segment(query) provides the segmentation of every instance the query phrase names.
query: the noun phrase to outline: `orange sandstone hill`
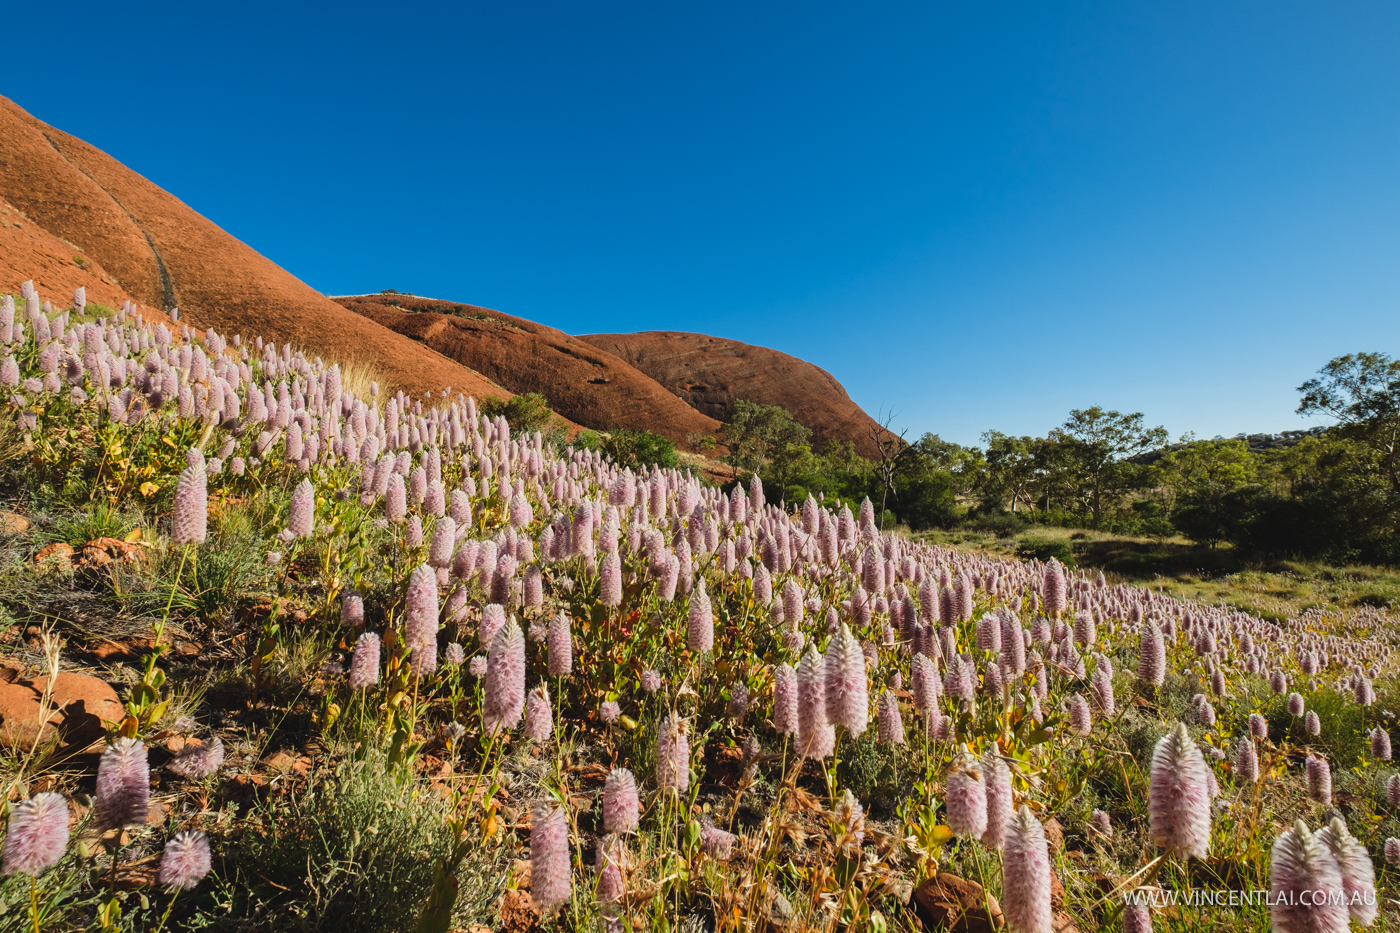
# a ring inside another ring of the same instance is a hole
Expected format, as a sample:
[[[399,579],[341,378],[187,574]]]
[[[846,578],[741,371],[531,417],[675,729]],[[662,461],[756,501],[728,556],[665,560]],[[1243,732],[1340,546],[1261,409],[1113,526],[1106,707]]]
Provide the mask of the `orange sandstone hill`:
[[[391,293],[335,297],[341,305],[477,371],[516,393],[537,392],[545,396],[552,408],[575,423],[599,430],[624,429],[650,430],[688,448],[703,436],[714,436],[721,430],[720,422],[696,410],[617,356],[554,328],[479,306]]]
[[[0,227],[5,290],[32,276],[42,294],[65,306],[73,286],[86,285],[91,300],[119,305],[125,297],[165,312],[177,307],[192,326],[286,342],[330,360],[370,363],[390,386],[417,394],[449,388],[475,395],[508,397],[511,393],[427,347],[342,308],[184,204],[180,200],[87,143],[39,121],[10,100],[0,97],[0,194],[11,213],[0,216],[10,226]]]
[[[66,306],[75,288],[84,286],[89,301],[115,307],[130,299],[153,313],[179,312],[193,327],[290,343],[307,353],[343,363],[370,365],[388,388],[421,394],[448,388],[481,397],[508,397],[514,392],[539,392],[572,423],[601,429],[628,428],[655,431],[686,447],[719,433],[737,398],[782,406],[813,431],[814,443],[851,440],[863,454],[873,455],[875,423],[827,372],[784,353],[709,336],[667,332],[581,337],[485,308],[391,293],[330,300],[171,195],[86,142],[39,121],[10,100],[0,97],[0,291],[13,291],[27,278],[57,307]]]
[[[705,414],[720,421],[728,421],[737,399],[786,408],[796,421],[812,429],[813,448],[820,450],[828,441],[853,442],[858,452],[870,458],[877,454],[875,437],[889,434],[849,397],[842,385],[826,370],[779,351],[701,334],[661,331],[631,334],[596,334],[579,338],[626,361]]]
[[[83,249],[52,234],[32,221],[17,207],[0,196],[0,291],[13,290],[23,281],[32,279],[39,293],[58,307],[66,307],[76,289],[83,286],[88,300],[115,308],[130,300],[135,301],[100,264],[86,255]]]

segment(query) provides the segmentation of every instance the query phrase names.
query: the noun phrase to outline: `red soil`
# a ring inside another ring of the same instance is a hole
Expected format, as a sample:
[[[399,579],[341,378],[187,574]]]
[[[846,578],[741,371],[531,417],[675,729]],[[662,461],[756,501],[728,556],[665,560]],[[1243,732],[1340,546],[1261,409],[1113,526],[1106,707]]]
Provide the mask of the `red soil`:
[[[552,408],[574,422],[595,429],[642,429],[661,434],[685,448],[703,436],[714,436],[722,427],[716,420],[700,413],[616,356],[551,327],[481,307],[393,293],[335,298],[340,304],[464,364],[517,393],[538,392],[546,397]]]
[[[705,414],[722,422],[730,419],[736,398],[786,408],[798,422],[811,429],[813,448],[820,451],[828,441],[852,441],[863,456],[876,456],[875,433],[888,434],[848,396],[841,384],[823,369],[779,351],[701,334],[655,331],[642,333],[585,335],[579,338],[626,361]]]
[[[89,286],[89,299],[119,305],[123,294],[165,312],[177,306],[192,326],[286,342],[327,359],[372,365],[387,386],[417,394],[450,388],[474,395],[508,397],[510,392],[424,346],[343,309],[172,196],[89,144],[38,121],[10,100],[0,97],[0,189],[11,207],[23,212],[17,240],[11,228],[0,228],[2,288],[12,288],[32,276],[42,292],[51,287],[56,307],[71,298],[70,281]],[[63,266],[81,254],[96,265],[90,284]],[[39,237],[30,227],[42,228],[51,237]]]
[[[60,310],[69,307],[73,291],[79,287],[85,287],[87,300],[116,308],[133,297],[121,288],[99,263],[87,257],[84,250],[58,238],[30,220],[14,205],[0,198],[0,291],[16,293],[21,282],[32,278],[40,295]],[[149,315],[150,308],[142,308]]]

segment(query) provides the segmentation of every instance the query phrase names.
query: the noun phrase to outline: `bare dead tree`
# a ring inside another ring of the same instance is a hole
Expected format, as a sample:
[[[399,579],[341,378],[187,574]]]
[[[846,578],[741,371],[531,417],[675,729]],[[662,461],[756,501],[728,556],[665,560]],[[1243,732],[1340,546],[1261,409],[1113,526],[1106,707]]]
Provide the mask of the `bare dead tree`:
[[[870,426],[869,430],[878,454],[876,469],[882,483],[882,494],[880,508],[879,527],[883,529],[887,499],[894,491],[894,477],[903,458],[913,449],[906,439],[907,427],[896,435],[889,427],[896,414],[892,409],[888,414],[882,415],[881,420]]]

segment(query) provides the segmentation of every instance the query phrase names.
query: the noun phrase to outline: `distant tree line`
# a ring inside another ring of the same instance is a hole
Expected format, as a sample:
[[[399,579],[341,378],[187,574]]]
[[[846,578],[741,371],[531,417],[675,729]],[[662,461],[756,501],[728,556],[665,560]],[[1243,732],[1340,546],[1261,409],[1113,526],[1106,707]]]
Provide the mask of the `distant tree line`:
[[[1333,423],[1324,430],[1300,431],[1253,448],[1246,438],[1201,440],[1189,435],[1170,445],[1165,428],[1147,425],[1143,415],[1093,407],[1071,411],[1065,422],[1039,438],[987,431],[980,447],[957,445],[930,433],[911,443],[882,431],[871,435],[879,455],[860,457],[851,441],[813,450],[810,431],[783,409],[740,400],[724,432],[728,461],[741,480],[757,472],[771,493],[795,504],[810,495],[856,504],[869,496],[887,526],[902,523],[916,530],[971,524],[1011,534],[1037,523],[1164,537],[1179,533],[1209,548],[1227,543],[1263,552],[1349,562],[1400,563],[1400,362],[1380,352],[1336,357],[1300,388],[1299,414],[1324,416]]]

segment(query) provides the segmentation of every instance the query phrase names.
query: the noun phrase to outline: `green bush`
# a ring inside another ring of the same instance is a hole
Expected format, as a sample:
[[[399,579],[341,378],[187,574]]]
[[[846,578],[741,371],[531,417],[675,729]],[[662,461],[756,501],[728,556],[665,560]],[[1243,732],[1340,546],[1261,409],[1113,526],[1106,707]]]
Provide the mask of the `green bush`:
[[[1010,538],[1023,531],[1028,527],[1028,523],[1017,513],[997,511],[979,513],[968,522],[969,527],[975,530],[990,533],[1002,538]]]
[[[479,403],[479,411],[491,419],[503,415],[513,431],[520,432],[531,432],[541,430],[547,427],[553,415],[545,396],[539,393],[523,393],[506,400],[498,398],[486,398]]]
[[[1075,559],[1071,546],[1068,541],[1042,538],[1031,536],[1027,536],[1020,539],[1017,543],[1017,554],[1025,558],[1034,558],[1047,562],[1053,558],[1066,567],[1074,567]]]
[[[644,430],[616,429],[601,437],[600,449],[619,465],[635,469],[647,465],[654,465],[666,468],[678,467],[679,460],[674,443],[667,438]]]
[[[246,829],[228,840],[215,904],[200,915],[193,928],[224,930],[324,930],[346,933],[414,930],[434,879],[434,871],[452,849],[453,837],[445,822],[452,808],[426,785],[389,766],[384,751],[373,749],[343,762],[287,802],[268,802],[252,814]],[[464,892],[460,908],[471,913],[474,901],[490,902],[497,891],[479,883]],[[491,876],[488,852],[479,846],[470,858],[477,883]]]

